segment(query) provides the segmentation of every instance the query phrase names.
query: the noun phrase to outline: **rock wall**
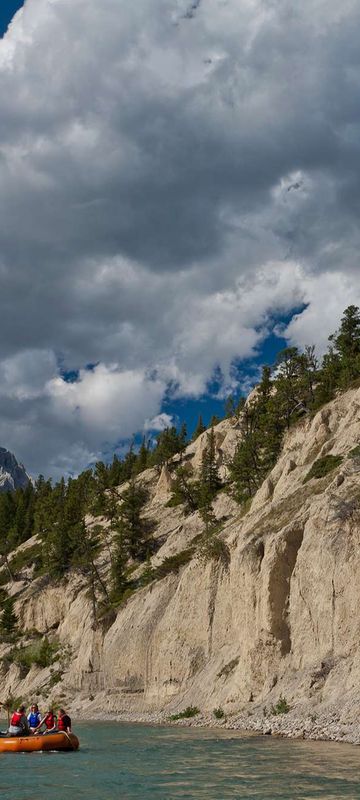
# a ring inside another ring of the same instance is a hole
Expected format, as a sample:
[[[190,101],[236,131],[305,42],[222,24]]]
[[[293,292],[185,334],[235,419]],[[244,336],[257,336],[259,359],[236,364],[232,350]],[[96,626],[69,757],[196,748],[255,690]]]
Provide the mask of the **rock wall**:
[[[246,515],[224,492],[219,494],[214,510],[222,526],[221,536],[229,550],[229,564],[218,561],[204,562],[196,556],[178,571],[137,591],[107,626],[95,624],[82,577],[74,575],[56,587],[41,580],[20,583],[15,597],[22,630],[57,636],[70,654],[57,683],[52,685],[53,672],[33,667],[24,678],[16,665],[2,664],[3,693],[60,697],[77,713],[145,712],[166,709],[167,713],[194,704],[206,712],[220,705],[227,714],[271,706],[283,694],[291,705],[310,709],[337,707],[348,719],[359,714],[358,684],[360,676],[360,547],[360,456],[352,452],[360,442],[360,390],[352,390],[333,401],[312,419],[306,418],[288,433],[280,459],[254,499]],[[155,470],[148,470],[141,477],[151,493],[146,513],[158,522],[155,534],[162,545],[152,560],[156,563],[187,548],[202,529],[198,513],[185,517],[181,507],[167,507],[172,480],[171,467],[158,476]],[[240,433],[235,421],[224,420],[216,427],[217,457],[223,473]],[[342,455],[342,464],[322,478],[303,482],[314,460],[327,454]],[[196,469],[201,462],[206,433],[186,450],[185,458]],[[6,645],[0,645],[0,658],[6,656]]]

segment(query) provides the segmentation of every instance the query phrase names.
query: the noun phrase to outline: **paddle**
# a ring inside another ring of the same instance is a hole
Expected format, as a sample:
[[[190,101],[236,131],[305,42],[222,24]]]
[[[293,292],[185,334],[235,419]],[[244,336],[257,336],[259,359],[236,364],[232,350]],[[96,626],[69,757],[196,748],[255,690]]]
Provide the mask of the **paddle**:
[[[76,749],[73,744],[69,735],[66,731],[60,731],[65,734],[69,741],[73,750],[75,750]]]

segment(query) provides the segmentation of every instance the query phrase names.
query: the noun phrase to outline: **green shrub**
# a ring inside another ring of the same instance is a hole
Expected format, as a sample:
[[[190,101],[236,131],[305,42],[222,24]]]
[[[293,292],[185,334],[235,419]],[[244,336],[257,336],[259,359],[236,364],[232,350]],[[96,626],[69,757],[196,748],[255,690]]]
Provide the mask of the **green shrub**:
[[[161,579],[174,572],[178,572],[181,567],[184,566],[190,562],[194,554],[194,547],[190,547],[172,556],[166,557],[162,563],[153,569],[153,579]]]
[[[7,660],[13,663],[16,663],[29,670],[33,664],[43,668],[50,666],[56,660],[59,647],[58,643],[50,643],[46,636],[44,640],[37,640],[26,647],[13,649],[7,657]]]
[[[359,444],[348,453],[348,457],[355,458],[360,457],[360,444]]]
[[[196,707],[192,706],[188,706],[188,707],[183,710],[183,711],[173,715],[171,715],[169,719],[172,721],[176,721],[181,719],[185,719],[192,718],[199,714],[200,713],[200,709]]]
[[[185,502],[184,501],[180,496],[177,496],[173,494],[167,502],[166,501],[165,507],[169,508],[173,508],[181,505]]]
[[[35,567],[39,567],[41,560],[41,550],[39,544],[34,544],[32,546],[20,551],[13,556],[9,561],[9,565],[12,573],[15,575],[21,572],[25,568],[35,565]]]
[[[227,567],[230,561],[230,554],[229,549],[225,542],[215,534],[211,535],[212,536],[205,537],[199,551],[199,556],[202,561],[220,561]]]
[[[225,718],[225,714],[224,710],[220,707],[213,709],[213,714],[216,719],[223,719]]]
[[[342,457],[339,455],[335,456],[333,455],[327,455],[314,462],[311,468],[304,479],[303,483],[307,482],[313,478],[318,479],[322,478],[335,469],[340,465],[342,461]]]
[[[48,683],[48,688],[51,689],[58,683],[62,680],[62,677],[63,673],[59,670],[53,672]]]
[[[290,707],[285,697],[281,695],[280,695],[279,699],[275,706],[271,706],[271,714],[276,715],[286,714],[290,711]]]

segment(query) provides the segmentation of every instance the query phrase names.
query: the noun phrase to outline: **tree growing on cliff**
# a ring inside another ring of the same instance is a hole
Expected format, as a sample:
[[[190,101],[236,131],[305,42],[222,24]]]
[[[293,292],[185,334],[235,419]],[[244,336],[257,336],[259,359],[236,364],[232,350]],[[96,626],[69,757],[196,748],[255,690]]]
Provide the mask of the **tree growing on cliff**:
[[[233,493],[235,498],[239,503],[243,503],[254,494],[261,484],[262,476],[261,450],[263,443],[261,428],[257,423],[258,417],[256,413],[256,403],[251,403],[244,410],[241,421],[241,438],[236,447],[234,455],[229,464],[229,468],[230,480],[233,486]]]
[[[198,495],[197,484],[192,477],[191,471],[187,465],[178,467],[174,479],[171,499],[168,504],[171,506],[176,506],[180,504],[184,504],[185,513],[191,513],[197,510],[198,506]]]
[[[1,631],[6,634],[12,634],[15,630],[17,626],[18,621],[14,609],[14,601],[12,597],[7,597],[3,603],[3,609],[1,619]]]
[[[217,462],[215,434],[213,426],[207,436],[206,445],[203,452],[200,471],[200,477],[198,487],[198,504],[200,509],[211,502],[214,498],[221,487],[221,482]]]
[[[121,599],[128,586],[127,572],[128,554],[125,538],[125,526],[122,518],[120,517],[115,524],[114,529],[114,537],[111,569],[112,589],[112,598],[116,600]]]
[[[142,560],[146,558],[148,543],[148,528],[143,517],[142,512],[147,499],[147,493],[145,489],[132,480],[127,488],[122,495],[122,501],[119,510],[120,524],[122,531],[122,535],[129,557],[135,560]]]
[[[148,467],[149,463],[150,449],[149,444],[144,436],[143,438],[140,447],[137,459],[136,466],[136,474],[140,474],[142,472]]]
[[[186,427],[184,424],[179,433],[175,426],[168,427],[159,433],[156,446],[149,460],[149,465],[161,467],[169,462],[171,458],[177,454],[183,452],[186,442]]]
[[[351,382],[360,375],[360,312],[358,307],[351,305],[344,311],[339,330],[328,338],[334,348],[334,352],[338,359],[340,369],[338,379],[339,384],[342,388],[346,388]]]
[[[2,560],[6,567],[10,579],[13,579],[8,557],[11,551],[12,547],[10,532],[13,524],[16,508],[13,494],[10,492],[5,492],[0,495],[0,555]]]
[[[97,617],[97,592],[99,589],[107,601],[109,599],[108,591],[105,582],[102,577],[96,560],[101,548],[99,530],[97,526],[87,526],[83,517],[77,524],[76,537],[76,548],[73,553],[72,566],[76,567],[87,579],[89,594],[91,599],[94,621]]]
[[[198,421],[192,437],[192,441],[195,441],[201,434],[205,432],[206,428],[203,421],[202,415],[200,414],[198,418]]]

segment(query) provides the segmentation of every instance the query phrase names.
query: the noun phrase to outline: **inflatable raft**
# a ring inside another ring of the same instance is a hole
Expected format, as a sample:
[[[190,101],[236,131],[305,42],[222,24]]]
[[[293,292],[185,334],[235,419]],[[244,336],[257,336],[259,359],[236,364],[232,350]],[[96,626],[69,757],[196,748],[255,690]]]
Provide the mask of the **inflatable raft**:
[[[25,752],[48,751],[76,751],[79,747],[79,739],[73,734],[68,734],[61,731],[56,733],[41,735],[35,735],[20,737],[0,737],[0,753],[5,752]]]

